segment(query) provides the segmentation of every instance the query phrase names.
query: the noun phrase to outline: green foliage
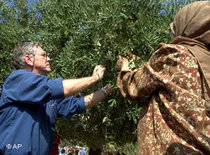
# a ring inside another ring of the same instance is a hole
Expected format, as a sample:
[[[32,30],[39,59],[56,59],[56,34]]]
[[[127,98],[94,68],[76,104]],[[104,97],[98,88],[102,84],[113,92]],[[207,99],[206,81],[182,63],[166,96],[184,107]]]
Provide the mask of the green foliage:
[[[133,143],[128,143],[124,145],[122,151],[123,152],[127,155],[135,155],[136,153],[137,145]]]
[[[115,68],[116,62],[118,55],[126,56],[129,52],[142,58],[139,60],[130,60],[132,70],[138,67],[147,60],[155,50],[156,46],[161,42],[170,43],[170,34],[169,25],[172,21],[174,15],[181,6],[187,3],[181,4],[176,1],[167,5],[165,1],[149,0],[114,0],[116,1],[107,0],[42,0],[38,3],[35,3],[36,7],[29,8],[25,0],[15,1],[13,7],[4,4],[8,1],[2,0],[0,3],[0,17],[7,20],[0,23],[0,51],[1,49],[0,59],[1,69],[0,84],[2,84],[5,78],[13,69],[11,65],[11,53],[14,46],[23,41],[38,41],[43,44],[44,49],[49,53],[52,60],[51,64],[53,72],[50,75],[51,78],[61,77],[66,78],[77,78],[91,75],[95,65],[100,64],[106,66],[107,70],[104,79],[95,86],[85,92],[77,95],[79,96],[84,95],[96,90],[109,82],[116,88],[116,80],[118,72]],[[62,139],[68,139],[70,144],[76,144],[115,150],[132,143],[136,143],[136,129],[139,115],[141,111],[141,107],[145,102],[145,98],[135,103],[123,98],[120,93],[117,91],[101,104],[94,107],[83,114],[75,116],[71,119],[59,119],[57,127]],[[164,13],[159,12],[164,8]]]
[[[48,2],[42,1],[43,5],[38,8],[43,16],[43,20],[39,23],[43,26],[40,34],[44,40],[50,36],[49,42],[53,41],[53,45],[62,46],[55,51],[60,53],[53,62],[53,70],[52,77],[62,76],[63,77],[81,77],[90,75],[95,65],[102,64],[107,67],[107,73],[102,82],[85,93],[85,95],[97,89],[106,83],[115,84],[118,73],[115,68],[116,60],[118,55],[125,55],[129,52],[138,55],[142,58],[141,62],[147,60],[154,50],[154,47],[161,41],[158,35],[163,33],[167,34],[164,27],[157,28],[158,19],[164,17],[158,16],[161,5],[156,2],[140,1],[129,1],[125,0],[117,1],[82,1],[78,0],[73,2],[63,1],[61,3],[58,1]],[[102,104],[89,110],[87,113],[76,119],[81,125],[78,129],[69,129],[70,126],[74,128],[73,121],[68,122],[60,121],[58,127],[59,131],[65,127],[68,130],[63,135],[69,138],[76,137],[82,141],[86,141],[87,144],[94,147],[103,147],[103,145],[111,141],[115,141],[115,143],[121,145],[126,142],[132,141],[136,141],[136,126],[139,112],[141,107],[140,104],[134,104],[122,98],[118,91]],[[51,6],[45,9],[47,2]],[[64,126],[60,124],[64,123]]]
[[[1,20],[0,25],[0,51],[1,49],[0,60],[1,67],[0,69],[1,73],[0,80],[0,84],[2,84],[7,76],[13,69],[12,64],[11,66],[13,48],[19,43],[25,41],[34,41],[36,40],[37,20],[34,16],[35,12],[33,9],[29,15],[28,11],[27,0],[14,1],[14,6],[9,5],[8,2],[10,1],[3,0],[1,1],[0,2],[0,16]]]

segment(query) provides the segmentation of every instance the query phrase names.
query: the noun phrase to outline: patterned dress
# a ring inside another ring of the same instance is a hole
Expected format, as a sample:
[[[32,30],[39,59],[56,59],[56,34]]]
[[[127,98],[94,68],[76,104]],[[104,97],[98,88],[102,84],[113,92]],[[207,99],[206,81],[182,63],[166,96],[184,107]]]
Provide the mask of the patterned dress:
[[[158,49],[151,57],[150,60],[141,67],[133,71],[121,71],[117,80],[117,84],[123,96],[137,101],[140,97],[149,96],[149,103],[141,106],[143,106],[143,108],[138,125],[137,144],[137,155],[147,155],[174,154],[178,155],[197,154],[210,154],[210,118],[206,115],[205,104],[202,87],[202,79],[197,61],[195,58],[184,46],[172,44],[165,44],[161,43]]]

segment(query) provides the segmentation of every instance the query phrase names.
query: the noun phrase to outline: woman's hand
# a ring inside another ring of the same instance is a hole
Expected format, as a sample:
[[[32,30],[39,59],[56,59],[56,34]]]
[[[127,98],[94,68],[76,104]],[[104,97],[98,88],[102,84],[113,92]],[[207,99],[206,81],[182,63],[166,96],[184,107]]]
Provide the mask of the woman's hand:
[[[129,71],[130,70],[129,67],[129,63],[128,59],[125,58],[121,56],[119,56],[117,62],[116,68],[120,70],[121,71]]]

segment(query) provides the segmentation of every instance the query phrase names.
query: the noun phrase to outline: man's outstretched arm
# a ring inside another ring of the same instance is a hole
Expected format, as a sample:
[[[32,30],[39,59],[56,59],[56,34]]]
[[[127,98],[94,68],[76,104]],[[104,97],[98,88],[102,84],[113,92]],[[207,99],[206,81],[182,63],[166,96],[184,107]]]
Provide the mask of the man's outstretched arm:
[[[94,69],[92,76],[88,77],[81,78],[77,79],[67,79],[63,80],[64,94],[65,97],[71,96],[81,92],[88,88],[94,84],[102,79],[104,75],[105,69],[106,68],[101,65],[97,65]]]

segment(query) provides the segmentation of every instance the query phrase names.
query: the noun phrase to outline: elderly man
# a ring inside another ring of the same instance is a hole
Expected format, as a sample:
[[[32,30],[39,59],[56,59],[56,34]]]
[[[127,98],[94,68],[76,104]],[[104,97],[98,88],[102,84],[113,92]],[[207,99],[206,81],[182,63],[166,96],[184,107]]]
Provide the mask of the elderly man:
[[[102,79],[106,68],[100,65],[95,67],[92,76],[78,79],[64,79],[60,78],[54,79],[50,79],[46,76],[51,70],[49,62],[49,58],[46,53],[38,43],[32,42],[27,42],[20,45],[14,49],[14,64],[17,69],[8,77],[3,86],[2,96],[0,102],[0,150],[3,154],[22,155],[30,154],[35,155],[45,155],[49,154],[51,150],[55,127],[57,117],[69,117],[75,114],[85,112],[86,108],[89,108],[97,104],[104,99],[107,94],[111,93],[114,90],[108,85],[97,91],[84,97],[77,98],[71,95],[79,93],[91,86]]]

